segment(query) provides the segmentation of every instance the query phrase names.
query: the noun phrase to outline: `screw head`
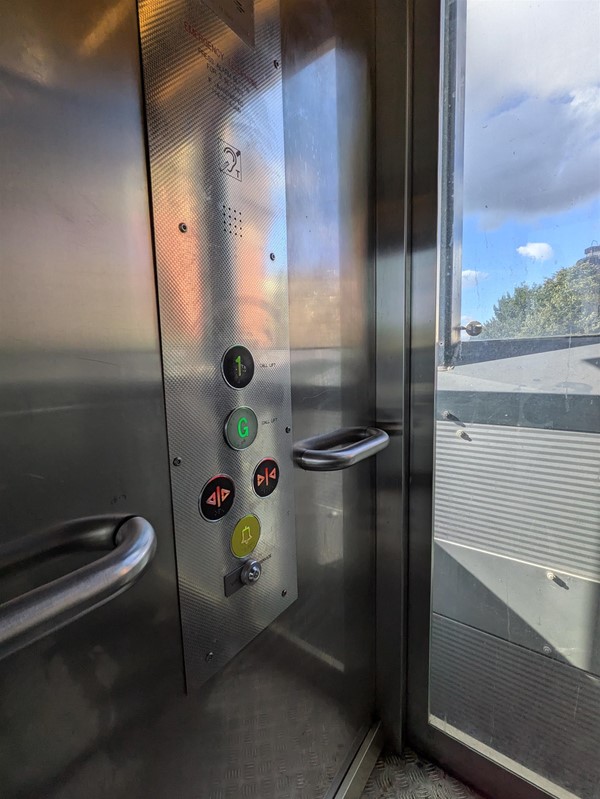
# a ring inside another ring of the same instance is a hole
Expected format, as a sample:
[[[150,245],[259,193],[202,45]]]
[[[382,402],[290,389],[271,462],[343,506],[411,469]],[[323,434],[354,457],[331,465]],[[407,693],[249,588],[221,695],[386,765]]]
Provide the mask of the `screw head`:
[[[554,581],[556,576],[554,572],[550,571],[549,571],[545,573],[548,580]]]
[[[291,431],[291,427],[287,426],[286,425],[285,431],[288,435]]]
[[[288,592],[287,593],[287,589],[283,589],[281,593],[282,598],[283,597],[286,597]]]
[[[276,259],[275,253],[271,252],[269,257],[271,261],[275,261]]]
[[[180,466],[182,462],[182,458],[178,456],[173,459],[173,465],[176,466]]]
[[[552,648],[548,645],[544,645],[542,648],[544,654],[549,655],[552,653]]]
[[[214,657],[214,653],[211,651],[210,651],[206,654],[205,658],[206,662],[210,662],[213,658]]]
[[[274,60],[273,64],[274,64],[275,69],[278,69],[280,65],[280,62],[278,60]]]
[[[185,233],[186,233],[188,228],[186,223],[181,222],[178,227],[180,232]]]
[[[480,322],[476,321],[471,321],[463,328],[467,334],[472,337],[479,336],[483,330],[483,326]]]
[[[240,580],[245,585],[253,585],[260,579],[262,572],[261,562],[251,559],[245,562],[240,574]]]

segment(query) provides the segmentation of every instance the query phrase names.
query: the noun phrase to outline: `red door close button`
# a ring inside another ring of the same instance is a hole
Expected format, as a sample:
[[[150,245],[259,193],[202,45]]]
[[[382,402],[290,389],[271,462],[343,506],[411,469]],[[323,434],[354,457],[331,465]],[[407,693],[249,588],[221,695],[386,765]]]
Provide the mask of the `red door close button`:
[[[253,486],[256,494],[260,497],[266,497],[273,493],[277,486],[279,478],[279,468],[277,463],[274,459],[268,458],[261,461],[255,469],[253,479]]]
[[[232,479],[226,475],[217,475],[209,480],[205,485],[199,498],[199,508],[200,512],[204,518],[210,521],[217,521],[227,514],[232,507],[235,496],[235,488]]]

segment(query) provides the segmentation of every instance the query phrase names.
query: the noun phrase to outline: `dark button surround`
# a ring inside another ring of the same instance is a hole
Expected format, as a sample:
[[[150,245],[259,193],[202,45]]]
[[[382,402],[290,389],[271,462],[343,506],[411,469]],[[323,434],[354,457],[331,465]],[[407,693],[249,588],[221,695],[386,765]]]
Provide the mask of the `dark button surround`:
[[[225,516],[232,508],[235,496],[235,486],[233,481],[229,476],[221,474],[215,476],[208,481],[203,488],[199,498],[199,510],[202,516],[209,521],[217,521]]]
[[[225,380],[232,388],[241,389],[248,385],[251,381],[254,375],[255,368],[253,356],[247,348],[240,345],[236,345],[227,350],[222,361],[222,372]]]

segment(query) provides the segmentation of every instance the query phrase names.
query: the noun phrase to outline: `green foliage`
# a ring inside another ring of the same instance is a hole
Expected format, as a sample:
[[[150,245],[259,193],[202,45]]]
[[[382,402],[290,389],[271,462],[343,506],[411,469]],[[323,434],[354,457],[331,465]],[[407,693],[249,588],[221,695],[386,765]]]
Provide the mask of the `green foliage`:
[[[494,315],[484,326],[482,337],[490,339],[553,336],[575,334],[600,334],[600,265],[597,261],[582,259],[573,266],[562,269],[539,285],[522,284],[513,291],[502,296],[494,307]]]

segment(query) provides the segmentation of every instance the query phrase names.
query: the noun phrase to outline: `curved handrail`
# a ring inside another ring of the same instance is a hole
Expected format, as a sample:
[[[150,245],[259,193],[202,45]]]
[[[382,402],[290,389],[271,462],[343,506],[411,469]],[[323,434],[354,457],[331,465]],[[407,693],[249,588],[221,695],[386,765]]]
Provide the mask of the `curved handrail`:
[[[387,433],[375,427],[351,427],[337,430],[298,442],[294,446],[294,460],[297,465],[306,470],[317,471],[333,471],[348,468],[361,461],[374,455],[386,447],[390,441]]]
[[[109,553],[89,564],[0,605],[0,659],[9,655],[86,614],[117,596],[138,580],[150,562],[156,550],[156,534],[150,523],[142,517],[133,517],[115,522],[114,518],[98,517],[93,519],[78,521],[79,534],[71,538],[69,549],[75,549],[79,540],[82,548],[89,548],[92,540],[95,549],[102,545],[114,547]],[[0,551],[0,564],[14,563],[15,547],[6,552]],[[57,537],[40,537],[48,543],[47,555],[64,547],[56,544]],[[38,544],[27,557],[40,557],[43,553]],[[28,537],[31,544],[35,537]]]

